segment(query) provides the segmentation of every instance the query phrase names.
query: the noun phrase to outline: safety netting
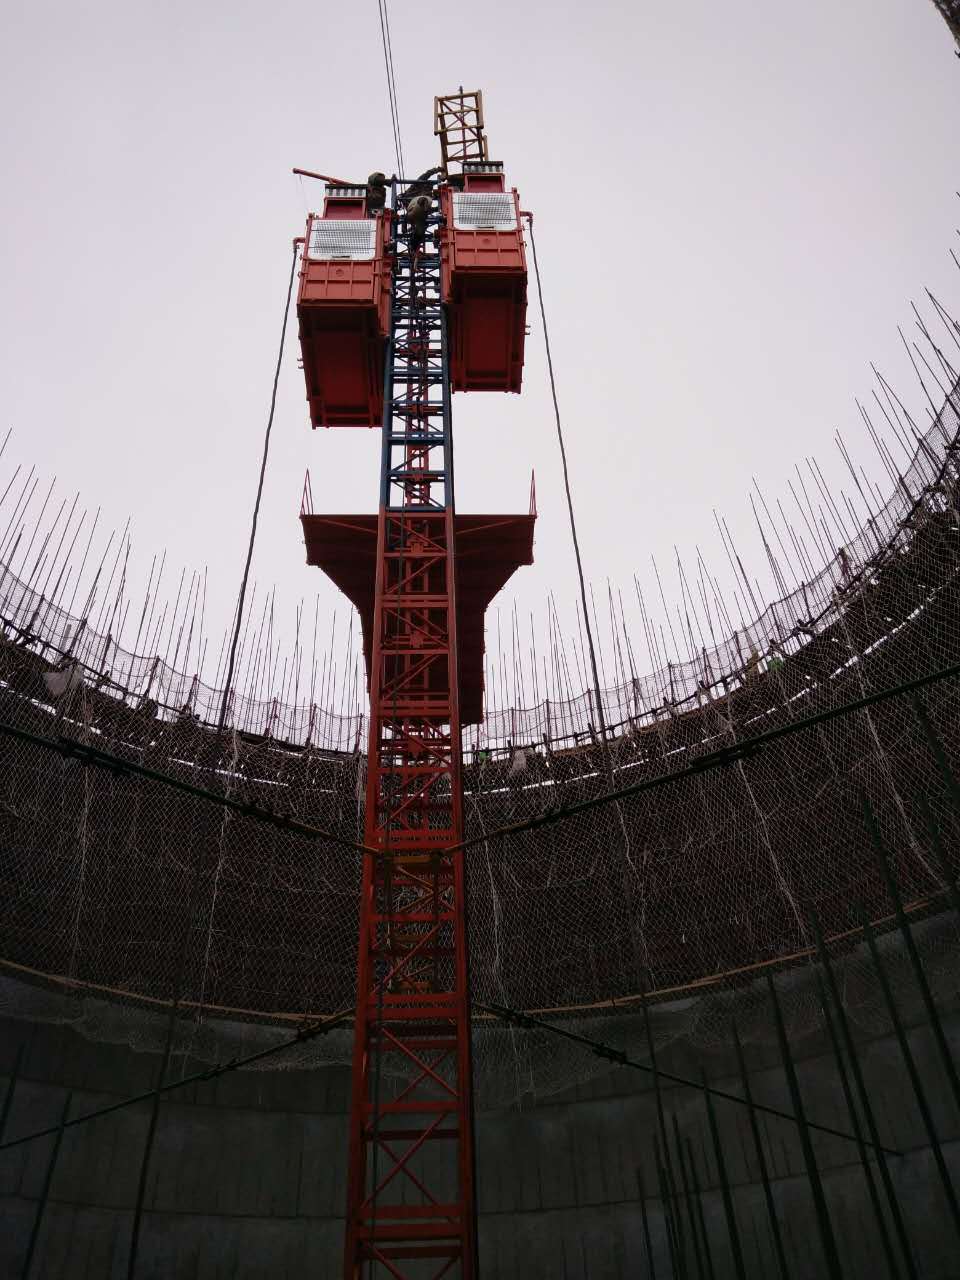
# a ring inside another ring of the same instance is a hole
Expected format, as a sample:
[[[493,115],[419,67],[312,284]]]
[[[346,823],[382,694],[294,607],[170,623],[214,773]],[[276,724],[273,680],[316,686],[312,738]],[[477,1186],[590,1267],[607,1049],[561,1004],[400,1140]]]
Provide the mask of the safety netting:
[[[934,3],[944,18],[957,41],[960,46],[960,0],[934,0]]]
[[[873,696],[960,664],[960,463],[956,388],[924,437],[889,503],[827,569],[696,661],[602,693],[610,737],[601,741],[590,694],[564,711],[514,713],[509,726],[486,725],[489,738],[513,742],[510,751],[468,750],[464,773],[472,985],[476,1003],[531,1011],[612,1039],[636,1036],[640,1000],[654,1003],[660,1039],[683,1036],[705,1046],[725,1034],[731,1008],[752,1009],[766,969],[801,970],[811,950],[814,908],[844,965],[848,1010],[868,1030],[880,1016],[875,980],[857,942],[861,909],[883,929],[893,913],[864,816],[868,802],[935,984],[950,982],[956,932],[943,914],[944,850],[955,871],[960,825],[943,765],[960,774],[957,680],[926,683],[919,713],[909,689],[872,702]],[[0,1008],[19,1016],[70,1023],[87,1036],[158,1049],[176,993],[175,1054],[182,1063],[226,1059],[353,1004],[365,764],[356,736],[341,750],[329,746],[314,707],[252,726],[235,708],[223,732],[214,727],[223,696],[209,689],[207,717],[184,675],[163,674],[170,693],[161,704],[156,666],[132,654],[99,654],[104,641],[6,576],[0,671]],[[475,1061],[478,1099],[490,1106],[563,1087],[608,1067],[576,1046],[560,1047],[541,1031],[502,1028],[478,1016]],[[263,1061],[276,1068],[349,1060],[350,1032],[344,1029]],[[796,1030],[816,1024],[815,1001],[798,981],[788,1008]],[[768,1020],[745,1018],[750,1036],[769,1035]]]

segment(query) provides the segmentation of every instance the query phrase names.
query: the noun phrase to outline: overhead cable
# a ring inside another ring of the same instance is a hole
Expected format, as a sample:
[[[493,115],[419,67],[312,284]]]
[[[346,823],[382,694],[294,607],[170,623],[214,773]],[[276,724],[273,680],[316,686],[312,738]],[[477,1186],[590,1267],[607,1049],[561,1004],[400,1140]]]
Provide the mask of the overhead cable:
[[[209,1068],[164,1084],[157,1090],[152,1089],[66,1120],[63,1124],[49,1127],[0,1143],[0,1151],[55,1134],[61,1128],[73,1127],[151,1099],[158,1093],[165,1094],[195,1083],[200,1083],[263,1060],[299,1044],[307,1042],[342,1025],[353,1016],[353,1009],[341,1011],[319,1022],[308,1023],[298,1030],[295,1035],[276,1044],[245,1056],[218,1063]]]
[[[796,733],[868,708],[874,705],[960,675],[960,663],[947,667],[898,685],[784,725],[759,735],[705,754],[684,768],[595,796],[566,806],[549,809],[531,817],[467,839],[449,848],[460,849],[555,823],[571,816],[599,808],[607,804],[660,788],[749,758],[774,742]]]
[[[557,436],[560,453],[569,522],[577,571],[583,618],[588,645],[599,735],[604,755],[604,772],[613,774],[609,759],[606,723],[603,709],[601,685],[595,643],[587,601],[584,571],[572,496],[568,464],[559,406],[534,233],[532,215],[526,214],[528,224],[539,304]]]
[[[398,110],[398,104],[387,3],[387,0],[378,0],[378,4],[390,110],[398,177],[404,175],[404,160]]]
[[[312,840],[320,840],[360,853],[378,852],[367,846],[301,821],[293,816],[250,802],[217,793],[126,759],[65,737],[51,739],[0,721],[0,737],[10,737],[102,769],[111,773],[143,778],[240,814]]]
[[[658,789],[749,758],[774,742],[818,725],[844,717],[883,702],[960,676],[960,667],[958,663],[898,685],[784,725],[757,736],[706,754],[684,768],[565,806],[545,810],[529,818],[482,833],[447,847],[452,851],[549,825],[620,800]],[[53,740],[0,721],[0,736],[12,737],[114,773],[142,777],[309,839],[322,840],[357,852],[383,855],[383,850],[378,850],[303,822],[293,816],[245,801],[221,795],[115,755],[66,738]]]
[[[299,244],[294,240],[284,313],[268,418],[264,439],[261,463],[247,552],[236,609],[235,623],[230,647],[228,664],[217,729],[222,733],[225,723],[236,660],[236,655],[242,622],[243,610],[253,554],[265,477],[269,446],[275,412],[278,385],[290,308]]]
[[[734,1102],[745,1106],[750,1105],[746,1098],[686,1078],[631,1058],[622,1050],[517,1010],[498,1005],[476,1004],[474,1007],[507,1024],[526,1030],[541,1030],[580,1045],[599,1057],[616,1065],[627,1067],[647,1073],[656,1072],[660,1077],[674,1083],[726,1101]],[[754,1101],[752,1105],[755,1110],[797,1123],[797,1117],[791,1113]],[[807,1127],[849,1141],[856,1141],[855,1135],[807,1120]],[[899,1156],[904,1154],[898,1150],[880,1147],[885,1154]],[[865,1141],[865,1145],[874,1146]]]

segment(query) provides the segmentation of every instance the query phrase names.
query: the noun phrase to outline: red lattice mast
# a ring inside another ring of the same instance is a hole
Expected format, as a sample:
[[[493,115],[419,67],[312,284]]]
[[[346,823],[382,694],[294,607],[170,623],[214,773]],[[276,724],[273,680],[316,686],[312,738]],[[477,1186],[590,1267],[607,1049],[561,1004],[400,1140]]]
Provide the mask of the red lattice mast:
[[[478,1275],[465,884],[462,839],[461,724],[482,716],[483,609],[518,565],[532,560],[533,516],[456,517],[454,506],[450,385],[470,388],[518,390],[526,280],[516,195],[505,193],[499,167],[484,162],[472,178],[466,161],[455,195],[449,181],[419,183],[391,199],[398,212],[371,210],[367,188],[328,187],[324,215],[308,223],[298,307],[307,388],[314,425],[370,425],[383,410],[380,512],[374,517],[302,515],[309,562],[323,567],[361,611],[369,676],[370,712],[364,843],[370,851],[362,867],[344,1276],[351,1280],[375,1274],[409,1279]],[[493,279],[476,270],[483,237],[495,249]],[[408,212],[412,198],[430,196],[425,219]],[[501,225],[468,223],[471,211]]]

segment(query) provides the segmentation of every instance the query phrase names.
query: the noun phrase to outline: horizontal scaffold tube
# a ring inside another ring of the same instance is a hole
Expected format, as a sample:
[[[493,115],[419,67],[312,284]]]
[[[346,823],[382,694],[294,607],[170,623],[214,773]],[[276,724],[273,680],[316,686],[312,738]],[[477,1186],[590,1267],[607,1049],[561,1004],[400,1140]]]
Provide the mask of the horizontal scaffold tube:
[[[128,760],[120,756],[99,750],[66,737],[52,739],[24,730],[5,722],[0,722],[0,736],[11,737],[109,771],[115,774],[140,777],[207,801],[240,814],[313,840],[321,840],[361,853],[377,852],[362,844],[303,822],[293,817],[245,800],[231,798]]]
[[[807,729],[854,713],[960,675],[960,664],[955,664],[791,723],[706,754],[684,768],[566,806],[549,809],[517,823],[508,824],[449,846],[446,852],[463,849],[552,824],[610,803],[655,790],[746,759],[773,743]],[[357,852],[376,854],[381,851],[305,823],[292,816],[243,800],[230,798],[68,738],[50,739],[0,721],[0,736],[11,737],[118,774],[137,776],[194,796],[284,830],[314,840],[322,840]]]
[[[960,664],[953,665],[859,699],[796,721],[704,755],[684,768],[565,806],[546,810],[520,822],[507,825],[469,838],[450,848],[463,849],[551,824],[582,813],[720,768],[726,767],[748,758],[775,742],[804,730],[860,711],[893,698],[916,692],[944,680],[960,677]]]

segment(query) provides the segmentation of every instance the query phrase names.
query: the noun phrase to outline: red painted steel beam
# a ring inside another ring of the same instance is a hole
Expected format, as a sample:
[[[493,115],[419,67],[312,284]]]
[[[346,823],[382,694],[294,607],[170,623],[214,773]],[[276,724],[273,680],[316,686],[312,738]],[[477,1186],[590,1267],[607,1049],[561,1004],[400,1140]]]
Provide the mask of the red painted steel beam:
[[[438,260],[404,254],[402,222],[393,298],[395,328],[382,484],[386,496],[377,519],[374,592],[366,626],[370,708],[365,824],[367,847],[378,851],[364,860],[362,873],[344,1271],[345,1280],[365,1280],[372,1263],[401,1280],[450,1275],[476,1280],[476,1241],[467,949],[462,855],[450,852],[463,833],[456,588],[456,541],[449,464],[449,396],[437,402],[436,371],[442,347]],[[337,539],[356,531],[355,555],[364,556],[363,528],[351,518],[336,527]],[[440,413],[445,431],[435,432]]]
[[[377,516],[316,516],[305,498],[301,514],[309,563],[320,565],[355,604],[361,615],[370,699],[364,843],[372,852],[362,864],[344,1270],[345,1280],[363,1280],[378,1267],[400,1280],[476,1279],[477,1261],[469,1001],[463,840],[461,727],[482,717],[483,622],[486,606],[520,564],[531,563],[534,516],[454,516],[450,421],[451,363],[445,326],[454,306],[444,292],[449,232],[434,215],[426,243],[414,249],[404,215],[377,214],[375,259],[344,264],[306,256],[298,302],[312,415],[317,425],[348,424],[372,417],[373,392],[364,344],[345,345],[361,366],[331,356],[330,325],[353,335],[340,309],[346,279],[379,334],[388,333],[381,303],[389,288],[389,336],[384,364],[384,422],[380,509]],[[510,240],[517,270],[523,269],[520,230]],[[323,216],[337,216],[329,196]]]

